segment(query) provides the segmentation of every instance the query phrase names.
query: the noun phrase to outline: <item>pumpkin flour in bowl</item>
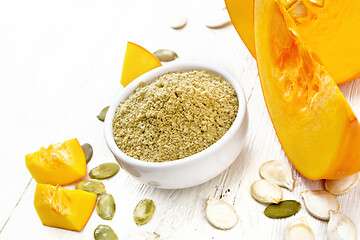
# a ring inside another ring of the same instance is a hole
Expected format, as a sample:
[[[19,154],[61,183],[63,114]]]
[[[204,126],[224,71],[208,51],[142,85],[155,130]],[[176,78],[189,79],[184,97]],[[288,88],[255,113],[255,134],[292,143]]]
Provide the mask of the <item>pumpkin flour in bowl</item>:
[[[207,148],[216,142],[229,130],[237,115],[239,105],[236,93],[230,83],[220,77],[204,71],[193,70],[186,72],[172,72],[162,75],[149,84],[142,82],[128,99],[120,103],[116,110],[113,122],[113,134],[116,144],[122,152],[136,159],[149,162],[161,162],[177,160],[193,155]]]

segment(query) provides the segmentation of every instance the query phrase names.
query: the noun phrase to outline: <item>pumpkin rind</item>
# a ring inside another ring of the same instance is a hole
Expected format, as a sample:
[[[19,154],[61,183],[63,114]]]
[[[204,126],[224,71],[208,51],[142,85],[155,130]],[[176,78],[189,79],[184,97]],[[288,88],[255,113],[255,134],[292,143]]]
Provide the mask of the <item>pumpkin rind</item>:
[[[320,62],[318,58],[297,33],[297,26],[283,5],[273,0],[255,0],[255,41],[259,72],[263,94],[269,114],[280,142],[289,159],[300,173],[310,179],[335,179],[351,175],[360,170],[360,129],[359,122],[336,84]]]

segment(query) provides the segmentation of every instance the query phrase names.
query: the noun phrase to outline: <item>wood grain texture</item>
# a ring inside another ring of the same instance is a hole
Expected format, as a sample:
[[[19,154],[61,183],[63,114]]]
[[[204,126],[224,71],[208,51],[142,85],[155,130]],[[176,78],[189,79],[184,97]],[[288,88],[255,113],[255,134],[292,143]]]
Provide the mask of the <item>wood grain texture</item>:
[[[0,104],[3,115],[0,126],[0,151],[3,170],[0,176],[0,186],[5,192],[0,200],[0,239],[12,240],[25,239],[92,239],[94,229],[100,224],[108,224],[115,230],[120,239],[130,239],[138,233],[155,231],[161,235],[160,239],[282,239],[286,226],[299,217],[305,216],[315,233],[316,239],[326,239],[326,222],[317,220],[308,214],[304,207],[296,216],[281,220],[271,220],[262,215],[266,206],[252,199],[249,191],[251,183],[259,178],[258,169],[263,162],[273,159],[287,159],[277,139],[265,106],[257,74],[256,63],[246,49],[232,26],[216,30],[209,29],[204,26],[204,20],[212,10],[223,8],[224,4],[221,0],[175,1],[158,0],[150,1],[137,0],[127,1],[64,0],[60,1],[30,0],[0,1]],[[223,68],[233,75],[243,86],[248,102],[249,128],[246,145],[236,161],[218,177],[197,187],[179,190],[160,190],[141,184],[122,171],[112,178],[104,181],[108,193],[113,195],[117,203],[115,217],[110,221],[101,220],[95,212],[83,231],[79,233],[42,226],[33,206],[33,197],[36,184],[25,167],[24,154],[37,150],[41,146],[77,137],[81,143],[90,142],[94,149],[93,159],[88,166],[88,171],[101,163],[115,161],[107,147],[103,135],[103,124],[95,117],[103,107],[110,104],[115,96],[122,88],[119,83],[126,41],[134,41],[152,52],[161,48],[168,48],[178,53],[180,59],[210,63]],[[241,219],[233,230],[223,231],[215,229],[208,224],[204,214],[205,203],[209,194],[233,204]],[[152,220],[146,225],[140,227],[133,224],[132,213],[138,201],[144,198],[152,198],[157,206]],[[360,189],[358,188],[338,198],[342,211],[352,219],[356,225],[360,226],[360,209],[356,201],[360,196]],[[296,186],[293,192],[283,189],[284,199],[294,199],[303,203],[299,192],[309,189],[323,189],[323,182],[306,180],[293,169]],[[356,113],[360,113],[359,79],[340,86]],[[180,7],[187,12],[189,21],[186,27],[180,30],[173,30],[169,25],[169,16]]]

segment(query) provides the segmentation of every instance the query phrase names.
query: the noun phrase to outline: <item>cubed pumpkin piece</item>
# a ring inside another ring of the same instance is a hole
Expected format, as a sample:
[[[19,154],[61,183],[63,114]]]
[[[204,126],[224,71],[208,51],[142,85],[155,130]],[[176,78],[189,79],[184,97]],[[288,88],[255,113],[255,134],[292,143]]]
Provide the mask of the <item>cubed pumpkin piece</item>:
[[[76,138],[57,144],[51,145],[47,148],[42,147],[39,151],[25,155],[25,158],[27,167],[34,179],[39,183],[43,183],[55,185],[67,185],[85,176],[86,172],[86,162],[85,155],[81,146]]]
[[[128,42],[126,50],[123,64],[121,80],[121,84],[125,87],[131,82],[138,77],[143,74],[149,71],[162,65],[160,61],[151,53],[144,48],[132,42]]]
[[[80,231],[82,230],[88,221],[93,211],[96,204],[97,196],[96,194],[91,193],[80,190],[71,190],[58,186],[54,186],[47,184],[37,184],[34,200],[34,205],[38,215],[43,225],[51,227],[55,227],[69,230]]]

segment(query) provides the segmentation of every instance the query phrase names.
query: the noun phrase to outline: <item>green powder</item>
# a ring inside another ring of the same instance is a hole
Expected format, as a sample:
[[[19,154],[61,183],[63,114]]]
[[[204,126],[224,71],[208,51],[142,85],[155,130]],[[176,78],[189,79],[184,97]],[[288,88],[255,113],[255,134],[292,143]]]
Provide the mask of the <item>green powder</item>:
[[[141,83],[132,95],[126,100],[120,103],[116,111],[113,123],[113,133],[116,144],[124,153],[136,159],[151,162],[160,162],[178,160],[193,155],[209,147],[221,138],[228,130],[234,121],[238,111],[238,101],[235,90],[227,81],[218,76],[213,75],[205,71],[194,70],[187,72],[173,72],[162,75],[150,84]]]

